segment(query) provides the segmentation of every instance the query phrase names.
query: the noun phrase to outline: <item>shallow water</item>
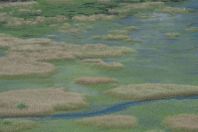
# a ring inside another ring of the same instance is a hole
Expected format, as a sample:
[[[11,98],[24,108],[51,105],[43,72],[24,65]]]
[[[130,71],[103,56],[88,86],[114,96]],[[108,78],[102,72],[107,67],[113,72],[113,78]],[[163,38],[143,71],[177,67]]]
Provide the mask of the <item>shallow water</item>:
[[[96,88],[90,88],[85,86],[81,86],[74,83],[74,80],[82,76],[106,76],[116,78],[119,82],[120,85],[142,83],[168,83],[183,84],[198,85],[198,32],[191,32],[184,30],[189,27],[198,27],[198,7],[197,0],[190,0],[179,4],[176,6],[190,8],[194,10],[192,13],[180,15],[171,15],[160,13],[149,13],[150,18],[146,19],[141,19],[137,17],[131,16],[110,22],[98,22],[92,25],[86,30],[76,35],[67,33],[55,33],[51,35],[55,35],[53,39],[59,41],[64,41],[70,43],[82,44],[93,43],[91,44],[104,43],[112,46],[116,45],[130,47],[136,50],[137,52],[124,57],[104,59],[109,62],[115,61],[123,63],[125,66],[124,68],[116,71],[110,70],[106,70],[94,68],[85,64],[81,64],[79,60],[66,62],[62,61],[53,62],[57,67],[57,72],[51,76],[45,78],[31,77],[25,78],[23,77],[15,79],[0,79],[0,91],[4,91],[9,89],[32,88],[64,87],[72,91],[75,91],[89,95],[95,100],[91,102],[91,107],[102,107],[114,103],[123,101],[121,100],[115,100],[100,93],[100,91]],[[112,30],[121,29],[128,26],[137,26],[138,30],[130,33],[130,37],[140,42],[133,43],[129,42],[100,40],[92,39],[96,35],[103,35]],[[168,32],[179,32],[180,36],[175,39],[169,39],[164,34]],[[98,99],[99,97],[104,99],[108,99],[111,101],[102,101]],[[0,50],[0,57],[2,52]]]

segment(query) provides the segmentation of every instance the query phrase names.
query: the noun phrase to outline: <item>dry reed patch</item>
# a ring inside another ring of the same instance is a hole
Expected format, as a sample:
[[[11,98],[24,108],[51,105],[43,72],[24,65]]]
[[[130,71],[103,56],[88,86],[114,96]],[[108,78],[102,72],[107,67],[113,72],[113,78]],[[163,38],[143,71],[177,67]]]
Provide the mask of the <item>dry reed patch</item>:
[[[0,2],[0,8],[14,7],[23,8],[29,8],[37,4],[37,2],[35,1],[28,1],[26,2]]]
[[[38,124],[32,121],[28,120],[12,119],[2,119],[4,120],[0,120],[0,132],[20,132],[26,130],[32,129],[39,126],[38,125]]]
[[[73,110],[78,109],[87,105],[83,96],[77,93],[69,92],[67,92],[62,89],[27,89],[25,90],[16,90],[5,92],[0,93],[0,116],[33,116],[50,114],[57,111],[62,111]]]
[[[89,85],[104,84],[112,83],[116,82],[116,80],[112,78],[108,77],[82,77],[74,81],[76,82],[76,83],[85,85]]]
[[[198,95],[198,86],[185,85],[169,84],[157,84],[147,83],[145,84],[138,84],[122,86],[115,88],[111,90],[107,91],[107,93],[113,96],[118,97],[125,99],[138,100],[144,100],[159,99],[178,96],[183,96]]]
[[[72,19],[76,21],[83,22],[94,22],[98,20],[111,20],[115,18],[115,16],[113,15],[97,14],[95,15],[85,16],[87,15],[74,16]]]
[[[186,132],[197,132],[198,130],[198,115],[188,114],[179,114],[181,115],[170,116],[172,117],[167,117],[164,122],[168,127],[174,130],[182,131],[183,132],[183,131]]]
[[[182,14],[189,13],[189,10],[185,8],[181,8],[173,7],[165,6],[165,7],[160,9],[160,12],[164,13],[173,14]]]
[[[180,36],[180,33],[176,32],[167,32],[169,33],[165,33],[166,37],[170,39],[175,39]]]
[[[73,49],[73,53],[76,57],[83,58],[89,58],[106,57],[111,57],[122,56],[128,54],[135,51],[130,48],[124,47],[112,46],[112,47],[102,44],[93,45],[89,44],[87,44],[83,46],[76,46],[75,49],[71,47]]]
[[[129,3],[125,4],[121,4],[120,7],[112,9],[109,10],[109,12],[113,14],[118,14],[116,13],[121,14],[127,14],[132,11],[144,10],[148,9],[159,8],[164,6],[164,3],[162,2],[144,2],[140,3],[131,3],[131,4]]]
[[[25,57],[21,57],[13,55],[11,55],[4,57],[0,58],[0,76],[10,76],[27,75],[32,74],[32,75],[49,74],[55,71],[55,67],[51,64],[43,62],[38,62],[30,60]]]
[[[44,74],[53,72],[55,69],[53,65],[45,61],[54,60],[67,59],[84,58],[107,57],[113,57],[125,55],[133,51],[129,48],[123,47],[110,47],[103,44],[92,45],[90,44],[82,45],[68,44],[55,42],[48,39],[21,39],[7,36],[3,35],[0,35],[0,47],[7,48],[8,48],[8,54],[2,58],[0,60],[1,67],[0,68],[0,76],[22,75],[35,74]],[[113,64],[116,65],[118,64]]]
[[[132,116],[120,115],[106,115],[108,116],[103,116],[95,117],[85,118],[79,121],[79,123],[87,126],[91,125],[97,127],[104,128],[121,129],[133,128],[137,126],[138,125],[137,120],[136,118]]]
[[[52,17],[36,16],[38,17],[26,19],[18,17],[15,17],[7,13],[0,13],[0,22],[5,25],[10,27],[14,27],[28,25],[35,25],[47,23],[47,24],[60,23],[64,22],[68,20],[68,18],[62,15],[59,15]],[[39,13],[40,12],[41,14],[41,9],[40,11],[38,10],[34,11],[35,10],[29,10],[30,12],[34,12],[32,11]],[[23,11],[28,11],[28,9],[23,9]]]
[[[153,129],[145,131],[146,132],[165,132],[165,130],[159,129]]]
[[[20,26],[29,25],[36,25],[46,23],[50,24],[57,23],[61,23],[66,21],[67,20],[69,19],[64,16],[58,15],[59,16],[51,17],[47,17],[39,16],[33,19],[28,19],[20,18],[11,16],[7,16],[3,19],[4,21],[2,22],[6,24],[5,25],[12,27]]]
[[[129,3],[125,4],[125,3],[120,5],[120,7],[112,9],[109,10],[109,13],[115,14],[126,15],[130,13],[132,13],[140,11],[140,12],[146,10],[152,10],[163,13],[174,14],[182,14],[190,12],[190,10],[185,8],[180,8],[167,6],[164,2],[144,2],[140,3],[135,3],[127,4]]]
[[[104,61],[101,59],[86,59],[82,60],[82,62],[90,64],[94,64],[92,65],[95,66],[99,68],[110,69],[119,69],[124,67],[124,65],[123,64],[118,62],[114,62],[108,63]]]
[[[66,4],[72,2],[72,0],[55,0],[57,1],[51,0],[45,0],[48,2],[46,3],[57,4]]]
[[[186,31],[194,32],[198,32],[198,27],[188,27],[190,28],[186,28]]]

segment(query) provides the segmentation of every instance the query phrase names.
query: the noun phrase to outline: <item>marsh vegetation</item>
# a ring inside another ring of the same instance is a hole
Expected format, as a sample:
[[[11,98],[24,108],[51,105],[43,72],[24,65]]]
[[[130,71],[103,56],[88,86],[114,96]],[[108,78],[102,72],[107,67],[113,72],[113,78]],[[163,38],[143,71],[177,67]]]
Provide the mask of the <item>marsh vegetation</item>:
[[[0,120],[0,132],[85,132],[121,132],[119,131],[128,132],[134,131],[141,132],[197,131],[197,111],[198,103],[194,96],[198,96],[197,47],[197,0],[184,1],[174,0],[161,0],[157,1],[151,0],[58,0],[37,0],[35,1],[0,1]],[[175,100],[175,98],[190,96],[188,97],[192,99]],[[133,104],[132,107],[125,108],[124,102]],[[13,117],[27,117],[31,120],[22,119]],[[113,113],[110,108],[114,108],[117,113]],[[148,101],[152,103],[143,103]]]

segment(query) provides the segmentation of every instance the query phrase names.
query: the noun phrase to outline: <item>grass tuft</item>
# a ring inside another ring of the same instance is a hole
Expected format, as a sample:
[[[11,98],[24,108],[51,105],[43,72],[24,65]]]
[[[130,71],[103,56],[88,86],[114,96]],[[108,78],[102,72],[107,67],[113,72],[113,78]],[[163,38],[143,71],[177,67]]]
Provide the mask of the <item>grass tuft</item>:
[[[109,94],[113,96],[125,99],[136,100],[144,100],[161,99],[171,97],[181,96],[185,96],[198,95],[198,86],[185,85],[167,84],[157,84],[147,83],[145,84],[134,84],[123,86],[118,87],[111,90],[107,91],[107,94]]]
[[[115,79],[108,77],[82,77],[74,81],[77,82],[75,83],[86,85],[92,85],[101,84],[105,84],[117,82]]]
[[[0,107],[1,105],[0,113],[0,117],[10,117],[15,116],[13,117],[22,116],[34,116],[50,114],[54,112],[61,111],[66,111],[79,109],[88,105],[85,101],[85,98],[81,95],[77,93],[67,92],[62,89],[26,89],[24,90],[15,90],[11,91],[3,92],[0,93]]]
[[[179,114],[181,115],[170,116],[172,117],[167,117],[164,122],[168,127],[175,131],[182,132],[197,132],[198,130],[198,115],[192,114]]]
[[[95,117],[85,118],[79,121],[80,124],[88,126],[90,125],[101,128],[118,129],[127,129],[136,127],[138,125],[137,120],[136,118],[132,116],[120,115],[107,115],[109,116],[105,116]]]

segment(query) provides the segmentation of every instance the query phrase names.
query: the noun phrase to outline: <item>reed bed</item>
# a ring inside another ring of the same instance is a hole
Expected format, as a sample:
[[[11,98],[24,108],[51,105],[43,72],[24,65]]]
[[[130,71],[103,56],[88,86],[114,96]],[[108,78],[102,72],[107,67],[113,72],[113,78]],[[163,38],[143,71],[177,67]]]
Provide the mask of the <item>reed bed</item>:
[[[74,81],[78,84],[89,85],[104,84],[112,83],[117,82],[116,79],[108,77],[82,77]]]
[[[19,2],[0,2],[0,9],[3,8],[12,7],[25,8],[29,8],[37,4],[37,2],[32,0],[33,1]]]
[[[86,126],[90,126],[90,125],[101,128],[119,129],[127,129],[136,127],[138,125],[137,120],[136,118],[132,116],[122,115],[106,115],[108,116],[103,116],[95,117],[85,118],[79,121],[79,123]]]
[[[55,42],[48,39],[21,39],[13,37],[2,35],[0,35],[0,47],[8,49],[8,53],[4,57],[0,58],[0,65],[1,63],[0,72],[0,76],[11,76],[18,75],[41,74],[46,74],[51,73],[55,71],[55,67],[48,61],[55,60],[59,60],[61,59],[68,60],[79,58],[83,59],[84,58],[108,57],[113,57],[122,56],[128,54],[133,51],[132,49],[124,47],[118,47],[116,46],[112,47],[102,44],[93,45],[89,44],[84,45],[80,45],[61,43]],[[119,64],[115,64],[113,66],[117,65]]]
[[[179,115],[171,116],[166,118],[164,122],[166,126],[167,126],[173,130],[173,131],[184,132],[197,132],[198,130],[198,115],[194,114],[181,114]]]
[[[120,4],[120,6],[116,8],[114,8],[109,10],[109,13],[114,14],[119,14],[121,16],[125,15],[132,14],[139,12],[146,11],[144,10],[149,11],[153,11],[162,13],[175,14],[181,14],[188,13],[191,11],[185,8],[180,8],[168,6],[163,2],[143,2],[141,3],[134,3]]]
[[[169,33],[165,33],[166,37],[170,39],[175,39],[179,37],[180,35],[180,33],[176,32],[167,32]]]
[[[134,84],[123,86],[118,87],[111,90],[107,91],[107,94],[120,98],[124,99],[137,100],[145,100],[160,99],[172,97],[181,96],[185,96],[198,95],[198,86],[185,85],[169,84],[157,84],[148,83],[144,84]]]
[[[87,104],[84,97],[80,94],[71,92],[67,92],[62,89],[55,89],[50,88],[46,89],[32,89],[14,90],[0,93],[0,108],[1,106],[0,113],[0,117],[10,117],[15,116],[13,117],[22,116],[32,116],[45,115],[50,114],[54,112],[61,111],[75,110],[87,106]],[[22,105],[26,107],[21,107]]]
[[[120,69],[124,67],[125,66],[121,63],[117,62],[112,62],[108,63],[104,61],[101,59],[85,59],[81,61],[84,63],[86,63],[91,64],[96,67],[106,69],[112,70],[116,69]]]
[[[117,16],[113,15],[109,15],[101,14],[97,14],[95,15],[86,16],[86,15],[75,16],[72,18],[74,21],[83,22],[94,22],[98,20],[101,20],[99,21],[104,20],[112,20]]]
[[[0,13],[0,22],[4,25],[8,26],[9,27],[14,27],[28,25],[33,25],[46,24],[61,23],[67,21],[68,19],[67,17],[60,15],[59,15],[52,17],[36,16],[38,17],[26,19],[18,17],[12,16],[10,14],[6,13]]]
[[[186,31],[194,32],[198,32],[198,27],[188,27],[190,28],[186,28]]]
[[[36,122],[28,120],[16,119],[3,119],[1,120],[0,121],[0,132],[19,132],[35,128],[39,126]]]

